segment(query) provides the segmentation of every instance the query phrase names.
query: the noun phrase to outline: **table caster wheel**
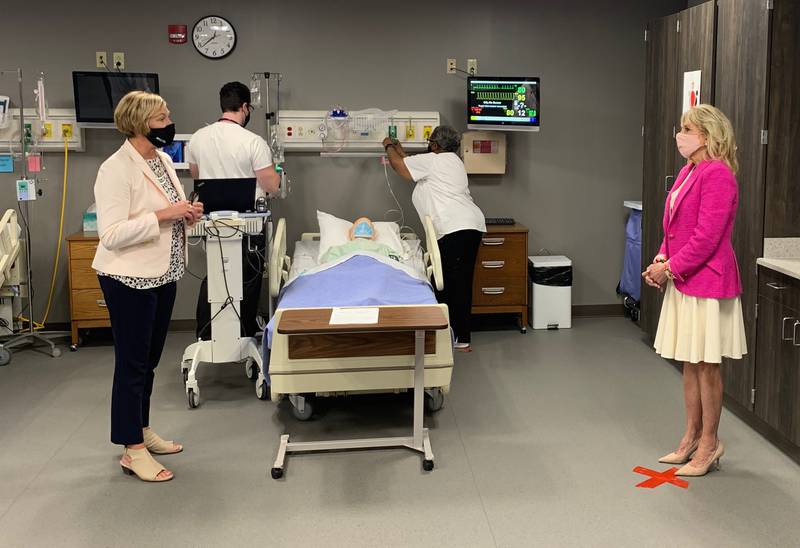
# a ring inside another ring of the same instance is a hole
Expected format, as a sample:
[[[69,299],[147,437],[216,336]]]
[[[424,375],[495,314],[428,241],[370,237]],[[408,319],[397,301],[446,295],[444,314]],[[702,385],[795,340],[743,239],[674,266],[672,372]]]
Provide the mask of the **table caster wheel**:
[[[429,391],[426,391],[425,396],[425,407],[427,411],[432,412],[436,412],[442,409],[444,405],[444,394],[441,389],[435,388]]]
[[[256,394],[258,398],[263,401],[270,400],[271,396],[270,386],[264,381],[260,381],[262,382],[257,382],[256,387]]]
[[[423,461],[423,468],[424,470],[429,472],[433,470],[434,468],[434,461],[432,460],[427,460],[427,459]]]
[[[51,355],[53,358],[57,358],[61,356],[63,354],[62,353],[61,349],[57,347],[53,347],[51,351]]]
[[[307,421],[311,419],[313,415],[314,411],[314,404],[313,400],[309,397],[305,397],[304,407],[301,412],[296,406],[292,405],[292,413],[295,418],[300,421]]]
[[[187,395],[187,402],[190,409],[194,409],[198,406],[199,400],[199,395],[195,392],[193,388],[189,388],[186,393]]]
[[[271,477],[276,480],[282,478],[283,476],[283,469],[281,468],[272,468],[271,471]]]

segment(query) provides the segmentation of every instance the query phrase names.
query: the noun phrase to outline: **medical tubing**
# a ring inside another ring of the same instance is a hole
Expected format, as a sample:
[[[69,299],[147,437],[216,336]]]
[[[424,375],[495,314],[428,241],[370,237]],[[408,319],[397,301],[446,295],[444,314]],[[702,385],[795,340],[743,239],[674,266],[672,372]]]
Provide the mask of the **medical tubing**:
[[[57,252],[54,261],[48,300],[41,323],[37,327],[35,323],[36,329],[44,329],[51,307],[57,278],[59,262],[62,248],[64,220],[65,216],[65,209],[67,192],[68,172],[68,147],[69,141],[65,136],[64,141],[64,166],[61,209],[60,216]]]

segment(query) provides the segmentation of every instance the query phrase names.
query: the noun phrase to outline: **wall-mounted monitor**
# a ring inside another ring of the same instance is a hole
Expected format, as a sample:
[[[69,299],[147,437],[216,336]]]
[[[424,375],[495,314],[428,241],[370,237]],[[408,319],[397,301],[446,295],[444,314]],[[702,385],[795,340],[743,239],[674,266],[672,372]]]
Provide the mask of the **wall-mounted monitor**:
[[[86,72],[76,71],[72,73],[73,81],[74,98],[77,123],[85,127],[113,127],[114,120],[113,116],[114,110],[122,97],[131,91],[138,90],[159,93],[159,84],[158,75],[154,73],[104,72]]]
[[[536,77],[498,77],[470,76],[468,80],[468,97],[467,101],[468,117],[468,128],[474,130],[527,131],[540,131],[540,79]]]

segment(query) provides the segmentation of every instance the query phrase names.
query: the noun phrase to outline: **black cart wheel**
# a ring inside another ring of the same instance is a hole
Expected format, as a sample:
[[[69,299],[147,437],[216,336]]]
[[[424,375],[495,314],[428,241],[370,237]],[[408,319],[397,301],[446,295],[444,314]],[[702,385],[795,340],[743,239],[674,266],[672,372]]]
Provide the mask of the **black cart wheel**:
[[[184,385],[188,382],[189,369],[183,369],[182,372],[183,381]]]
[[[266,380],[259,382],[257,380],[256,387],[256,394],[258,398],[263,401],[269,400],[271,397],[271,393],[270,386],[266,382]]]
[[[271,471],[271,477],[276,480],[282,478],[283,476],[283,469],[281,468],[272,468]]]
[[[187,402],[190,409],[195,409],[198,405],[199,397],[191,387],[187,391]]]
[[[7,349],[0,345],[0,366],[4,366],[11,362],[11,352]]]
[[[425,459],[424,461],[423,459],[423,469],[428,472],[433,470],[434,468],[434,461]]]
[[[252,358],[248,358],[245,364],[245,369],[246,377],[251,381],[256,381],[259,375],[259,368]]]
[[[300,421],[307,421],[311,419],[314,413],[315,403],[312,397],[306,396],[304,404],[304,408],[302,412],[296,407],[292,404],[292,413],[295,418]]]

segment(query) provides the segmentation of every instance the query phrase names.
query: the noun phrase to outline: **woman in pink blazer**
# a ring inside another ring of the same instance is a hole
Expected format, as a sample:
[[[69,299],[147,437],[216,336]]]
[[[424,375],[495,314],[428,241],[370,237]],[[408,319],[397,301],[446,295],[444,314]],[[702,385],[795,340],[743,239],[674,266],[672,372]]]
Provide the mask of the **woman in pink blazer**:
[[[180,452],[183,448],[171,441],[165,441],[150,428],[149,411],[155,369],[161,356],[176,294],[176,283],[184,273],[187,259],[186,227],[197,221],[202,213],[202,204],[188,202],[168,155],[156,150],[172,142],[175,132],[165,101],[156,94],[137,91],[128,94],[119,102],[114,114],[116,126],[127,138],[122,147],[100,166],[94,189],[100,242],[92,266],[97,272],[110,317],[115,347],[115,364],[111,408],[111,442],[126,446],[120,463],[124,472],[146,481],[169,481],[174,475],[153,458],[151,453],[167,454]]]
[[[717,466],[725,448],[717,434],[722,405],[723,387],[720,369],[722,358],[740,359],[747,352],[740,296],[742,290],[738,267],[731,240],[738,202],[736,147],[731,123],[724,114],[713,106],[700,105],[692,108],[683,115],[680,132],[675,136],[679,153],[688,160],[667,197],[663,221],[664,237],[659,253],[643,275],[649,285],[666,291],[655,341],[656,352],[666,358],[684,362],[683,380],[687,422],[685,433],[676,451],[661,458],[660,462],[684,465],[676,474],[688,476],[705,475],[712,466]]]

